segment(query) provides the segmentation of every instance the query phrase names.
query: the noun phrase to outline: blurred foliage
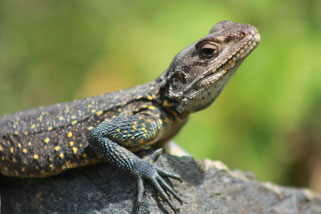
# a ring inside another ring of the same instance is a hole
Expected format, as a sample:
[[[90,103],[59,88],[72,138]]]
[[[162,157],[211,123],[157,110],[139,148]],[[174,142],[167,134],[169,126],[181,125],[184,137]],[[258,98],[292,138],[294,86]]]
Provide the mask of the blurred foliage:
[[[170,63],[174,55],[188,45],[206,34],[215,23],[222,20],[231,20],[255,25],[261,33],[262,41],[258,48],[252,53],[229,83],[222,94],[212,106],[204,111],[194,114],[175,140],[197,158],[208,158],[221,160],[231,168],[254,171],[260,180],[267,180],[279,183],[305,186],[309,185],[321,192],[320,182],[315,179],[321,176],[321,48],[321,0],[265,0],[253,1],[247,0],[233,1],[229,0],[219,1],[126,1],[114,0],[110,1],[92,0],[75,1],[33,0],[1,0],[0,5],[0,96],[2,101],[0,107],[0,115],[40,105],[46,105],[99,94],[144,83],[157,77]]]

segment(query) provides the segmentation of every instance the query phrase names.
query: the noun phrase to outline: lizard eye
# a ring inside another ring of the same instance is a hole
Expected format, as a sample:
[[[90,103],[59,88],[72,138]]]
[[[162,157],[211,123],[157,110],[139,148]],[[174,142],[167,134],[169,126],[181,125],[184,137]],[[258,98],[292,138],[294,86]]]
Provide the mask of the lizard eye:
[[[208,43],[204,44],[204,45],[200,47],[200,52],[203,57],[209,58],[215,56],[218,52],[218,47],[215,45],[211,43]]]

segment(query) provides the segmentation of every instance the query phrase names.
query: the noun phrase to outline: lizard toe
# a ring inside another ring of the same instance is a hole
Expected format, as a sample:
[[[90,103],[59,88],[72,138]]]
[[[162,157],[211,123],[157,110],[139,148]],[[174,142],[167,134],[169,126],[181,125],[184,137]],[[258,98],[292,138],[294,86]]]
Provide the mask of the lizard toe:
[[[142,160],[141,160],[136,164],[134,165],[135,173],[138,183],[138,197],[137,199],[138,203],[141,203],[144,190],[144,188],[142,178],[143,178],[149,181],[160,195],[163,200],[168,204],[176,214],[177,210],[174,205],[170,197],[172,195],[178,201],[182,204],[182,201],[179,196],[173,188],[166,182],[164,178],[173,178],[179,180],[181,180],[180,176],[173,173],[168,172],[159,167],[155,166],[152,164]]]

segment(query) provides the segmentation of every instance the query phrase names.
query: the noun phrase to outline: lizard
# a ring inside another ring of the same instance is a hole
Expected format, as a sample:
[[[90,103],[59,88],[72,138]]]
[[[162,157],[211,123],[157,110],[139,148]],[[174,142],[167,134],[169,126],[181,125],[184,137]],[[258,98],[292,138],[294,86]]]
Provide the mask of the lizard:
[[[212,27],[210,31],[206,36],[191,44],[176,55],[170,65],[161,75],[151,82],[131,88],[73,101],[47,106],[34,108],[6,115],[0,118],[0,173],[6,176],[21,177],[46,177],[61,173],[69,169],[105,161],[118,168],[127,172],[137,180],[137,201],[139,205],[142,201],[145,180],[149,181],[168,205],[176,212],[171,196],[182,202],[179,195],[166,180],[169,178],[181,180],[181,176],[153,164],[162,153],[161,149],[155,150],[149,160],[139,158],[134,152],[153,146],[161,147],[179,131],[186,122],[190,114],[206,108],[212,104],[247,56],[256,48],[260,41],[260,35],[257,29],[249,24],[236,23],[229,21],[221,21]]]

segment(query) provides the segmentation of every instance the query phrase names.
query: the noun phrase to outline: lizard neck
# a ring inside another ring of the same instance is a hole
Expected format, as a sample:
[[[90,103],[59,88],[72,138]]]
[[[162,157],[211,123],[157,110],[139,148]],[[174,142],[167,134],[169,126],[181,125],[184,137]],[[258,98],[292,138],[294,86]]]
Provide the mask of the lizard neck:
[[[189,113],[185,112],[181,113],[176,110],[180,103],[176,100],[170,99],[168,96],[168,92],[169,86],[167,83],[166,79],[168,71],[169,70],[165,70],[159,77],[145,85],[145,91],[143,97],[142,95],[142,99],[149,100],[155,103],[162,108],[177,118],[183,119],[188,117]]]

